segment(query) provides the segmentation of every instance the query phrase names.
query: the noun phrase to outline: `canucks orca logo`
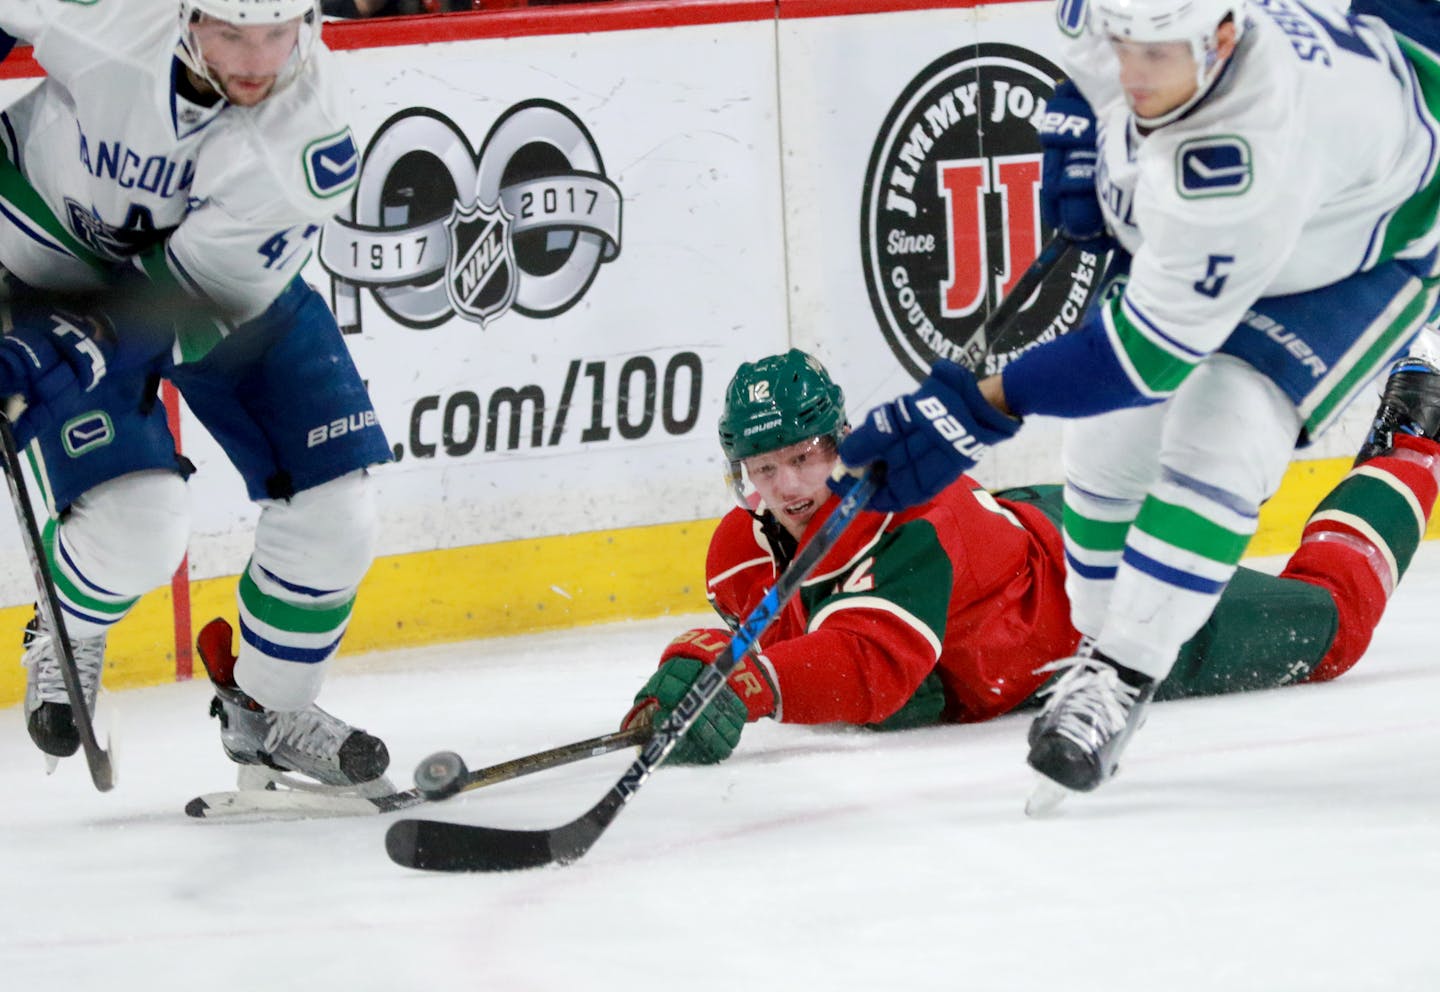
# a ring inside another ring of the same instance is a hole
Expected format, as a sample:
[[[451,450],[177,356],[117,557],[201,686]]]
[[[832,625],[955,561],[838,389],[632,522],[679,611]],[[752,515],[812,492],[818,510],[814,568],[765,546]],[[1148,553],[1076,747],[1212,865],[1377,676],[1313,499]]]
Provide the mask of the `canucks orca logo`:
[[[1055,9],[1056,20],[1062,32],[1069,37],[1078,37],[1082,32],[1085,26],[1088,6],[1087,0],[1059,0]]]
[[[104,411],[91,411],[76,417],[65,423],[61,432],[64,449],[70,457],[77,458],[95,449],[109,444],[114,440],[115,434],[112,421]]]
[[[358,174],[359,156],[351,133],[348,128],[338,133],[312,142],[304,150],[304,163],[307,181],[311,191],[316,197],[329,198],[352,189]]]
[[[1180,194],[1186,198],[1197,198],[1240,195],[1250,188],[1252,181],[1251,151],[1247,142],[1236,136],[1187,140],[1177,150],[1177,179]]]

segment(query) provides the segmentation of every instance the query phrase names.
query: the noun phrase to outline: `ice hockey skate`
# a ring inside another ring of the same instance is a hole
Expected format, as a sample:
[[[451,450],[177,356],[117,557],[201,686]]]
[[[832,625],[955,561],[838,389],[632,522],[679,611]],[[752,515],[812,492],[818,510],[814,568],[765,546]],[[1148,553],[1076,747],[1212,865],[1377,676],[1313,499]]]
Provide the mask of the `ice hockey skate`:
[[[1440,369],[1432,359],[1412,355],[1399,360],[1390,369],[1378,409],[1366,440],[1355,460],[1357,465],[1386,452],[1392,447],[1395,434],[1399,433],[1435,439],[1440,436]]]
[[[267,710],[243,692],[234,681],[233,629],[222,619],[214,619],[203,628],[197,640],[198,651],[216,690],[209,712],[220,720],[222,745],[226,753],[239,766],[237,778],[239,793],[200,797],[212,809],[221,801],[242,805],[233,812],[287,812],[295,816],[375,812],[367,797],[391,794],[396,789],[384,774],[389,762],[388,750],[381,739],[350,725],[313,704],[302,710],[287,713]],[[287,794],[263,800],[254,795],[249,803],[233,798],[258,791]]]
[[[1042,669],[1063,673],[1046,691],[1046,704],[1030,727],[1028,764],[1042,776],[1026,808],[1027,815],[1038,816],[1051,812],[1071,792],[1091,792],[1114,774],[1121,751],[1141,723],[1157,681],[1119,664],[1091,648],[1075,656],[1056,661]]]
[[[62,674],[58,645],[55,638],[42,622],[37,611],[25,628],[22,661],[27,670],[27,682],[24,706],[28,733],[35,744],[46,756],[47,772],[53,772],[60,758],[74,755],[80,747],[80,734],[75,724],[70,701]],[[106,641],[103,636],[72,640],[72,650],[87,707],[93,717],[100,685]]]

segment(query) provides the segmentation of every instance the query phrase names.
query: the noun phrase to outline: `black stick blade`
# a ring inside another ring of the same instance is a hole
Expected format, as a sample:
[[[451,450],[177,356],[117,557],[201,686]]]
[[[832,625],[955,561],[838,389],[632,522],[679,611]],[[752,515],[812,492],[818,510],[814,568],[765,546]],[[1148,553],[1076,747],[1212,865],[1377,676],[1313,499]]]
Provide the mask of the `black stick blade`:
[[[443,872],[498,872],[540,867],[560,860],[550,846],[552,831],[509,830],[420,819],[403,819],[391,824],[386,833],[386,851],[392,861],[404,867]]]
[[[86,753],[90,761],[90,770],[92,781],[98,791],[107,792],[114,788],[116,778],[110,750],[104,750],[97,747],[93,755]]]

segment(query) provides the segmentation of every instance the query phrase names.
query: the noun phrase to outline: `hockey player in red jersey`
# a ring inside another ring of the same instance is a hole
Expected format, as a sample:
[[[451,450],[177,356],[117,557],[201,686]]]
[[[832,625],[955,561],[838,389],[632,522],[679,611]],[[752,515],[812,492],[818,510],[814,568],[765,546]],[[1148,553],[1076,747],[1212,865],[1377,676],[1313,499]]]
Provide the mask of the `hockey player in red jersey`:
[[[938,722],[978,722],[1042,700],[1052,675],[1046,663],[1072,654],[1080,637],[1069,621],[1058,485],[988,492],[965,475],[933,499],[900,513],[864,512],[761,640],[761,650],[739,666],[669,760],[710,764],[730,756],[746,722],[768,717],[791,723],[852,723],[890,729]],[[1349,669],[1364,652],[1385,605],[1423,536],[1440,475],[1440,374],[1427,367],[1406,367],[1393,374],[1361,463],[1328,494],[1304,527],[1301,546],[1278,577],[1241,568],[1211,620],[1186,646],[1156,699],[1197,696],[1332,679]],[[752,610],[795,554],[818,529],[838,501],[825,487],[846,425],[843,394],[815,358],[795,350],[741,366],[727,388],[719,435],[742,503],[723,517],[711,541],[706,563],[707,591],[716,610],[731,628]],[[663,718],[729,641],[728,629],[687,631],[670,644],[621,725]]]

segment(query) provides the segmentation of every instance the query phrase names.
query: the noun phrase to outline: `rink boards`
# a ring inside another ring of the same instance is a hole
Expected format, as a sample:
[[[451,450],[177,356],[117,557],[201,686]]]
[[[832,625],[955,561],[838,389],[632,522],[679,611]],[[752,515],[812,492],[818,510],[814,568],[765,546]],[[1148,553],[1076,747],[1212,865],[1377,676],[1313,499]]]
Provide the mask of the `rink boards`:
[[[703,609],[703,555],[711,524],[729,506],[714,429],[725,383],[737,363],[795,345],[819,354],[845,389],[852,416],[910,386],[935,356],[962,357],[963,346],[1043,241],[1035,199],[1039,155],[1032,128],[1056,74],[1057,36],[1050,3],[721,2],[578,6],[329,25],[326,36],[354,95],[359,184],[321,234],[305,276],[332,301],[396,458],[375,472],[382,521],[381,556],[366,581],[345,645],[350,652]],[[186,665],[187,631],[214,614],[233,615],[233,578],[247,559],[255,515],[232,469],[185,412],[182,445],[201,470],[192,481],[195,529],[186,577],[147,597],[112,637],[107,686],[161,682]],[[1291,471],[1250,550],[1265,555],[1292,547],[1306,512],[1343,470],[1370,407],[1368,399]],[[1056,427],[1035,422],[977,473],[992,486],[1057,480]],[[33,595],[12,527],[0,528],[0,604],[26,604]],[[0,101],[33,83],[34,66],[18,53],[0,68]],[[15,655],[28,606],[0,608],[0,641],[12,630]],[[0,662],[0,705],[19,698],[23,673]]]

